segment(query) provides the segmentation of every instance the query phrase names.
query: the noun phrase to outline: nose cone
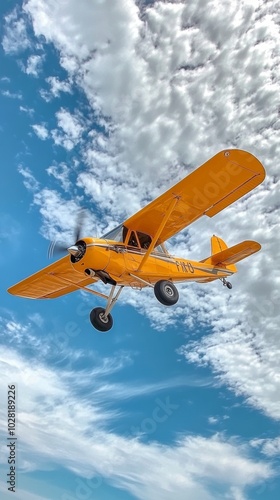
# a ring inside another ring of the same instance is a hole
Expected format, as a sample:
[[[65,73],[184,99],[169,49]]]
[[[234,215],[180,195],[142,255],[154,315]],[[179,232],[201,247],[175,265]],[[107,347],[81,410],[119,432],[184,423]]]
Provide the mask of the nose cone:
[[[80,250],[77,245],[73,245],[68,248],[67,249],[68,252],[75,257],[78,257],[79,253],[80,255]]]

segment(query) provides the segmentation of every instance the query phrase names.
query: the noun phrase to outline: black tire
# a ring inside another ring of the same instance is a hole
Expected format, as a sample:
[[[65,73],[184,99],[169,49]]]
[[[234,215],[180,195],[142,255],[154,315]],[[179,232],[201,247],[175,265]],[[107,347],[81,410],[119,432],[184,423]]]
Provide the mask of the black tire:
[[[229,282],[227,282],[226,285],[228,289],[232,289],[232,284]]]
[[[90,314],[90,320],[93,327],[100,331],[105,332],[111,329],[113,325],[113,319],[110,313],[105,319],[104,317],[105,309],[100,307],[97,307],[92,310]]]
[[[158,301],[167,306],[170,306],[176,304],[179,298],[179,294],[177,289],[173,283],[169,281],[163,280],[161,280],[156,283],[154,287],[154,291],[155,295],[158,300]]]

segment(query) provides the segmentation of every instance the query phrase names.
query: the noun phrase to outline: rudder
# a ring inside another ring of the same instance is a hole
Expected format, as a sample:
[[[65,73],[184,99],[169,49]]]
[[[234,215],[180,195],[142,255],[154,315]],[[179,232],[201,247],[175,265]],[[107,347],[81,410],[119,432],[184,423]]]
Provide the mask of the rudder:
[[[211,255],[214,255],[222,251],[227,249],[228,247],[227,245],[222,239],[215,235],[213,235],[211,239]]]

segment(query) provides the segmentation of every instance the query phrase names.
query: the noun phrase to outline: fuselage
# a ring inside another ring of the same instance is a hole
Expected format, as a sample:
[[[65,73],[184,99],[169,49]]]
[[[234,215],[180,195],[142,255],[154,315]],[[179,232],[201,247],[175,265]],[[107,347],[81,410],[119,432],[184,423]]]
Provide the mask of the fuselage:
[[[81,259],[72,263],[75,270],[88,275],[90,271],[98,277],[102,276],[106,277],[120,285],[141,288],[150,284],[153,284],[160,280],[169,280],[175,282],[192,281],[207,282],[229,276],[234,273],[224,266],[219,267],[200,262],[169,255],[166,251],[162,251],[154,250],[149,256],[142,267],[138,269],[145,255],[146,250],[136,246],[130,246],[123,243],[110,240],[91,238],[84,238],[83,240],[86,244],[86,249]]]

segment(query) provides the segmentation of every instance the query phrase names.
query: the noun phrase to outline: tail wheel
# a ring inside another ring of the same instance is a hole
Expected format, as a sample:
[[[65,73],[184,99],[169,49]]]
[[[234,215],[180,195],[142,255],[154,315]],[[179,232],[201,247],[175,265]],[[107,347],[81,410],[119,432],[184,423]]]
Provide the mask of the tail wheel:
[[[112,314],[109,314],[105,316],[105,309],[100,307],[97,307],[92,310],[90,314],[90,320],[93,327],[100,331],[104,332],[109,330],[112,328],[113,324],[113,319],[111,315]]]
[[[155,295],[158,300],[158,301],[167,306],[170,306],[176,304],[179,298],[179,294],[177,289],[173,283],[169,281],[163,280],[161,280],[156,283],[154,287],[154,291]]]
[[[224,278],[219,279],[222,281],[223,286],[225,286],[229,289],[232,289],[232,284]]]

